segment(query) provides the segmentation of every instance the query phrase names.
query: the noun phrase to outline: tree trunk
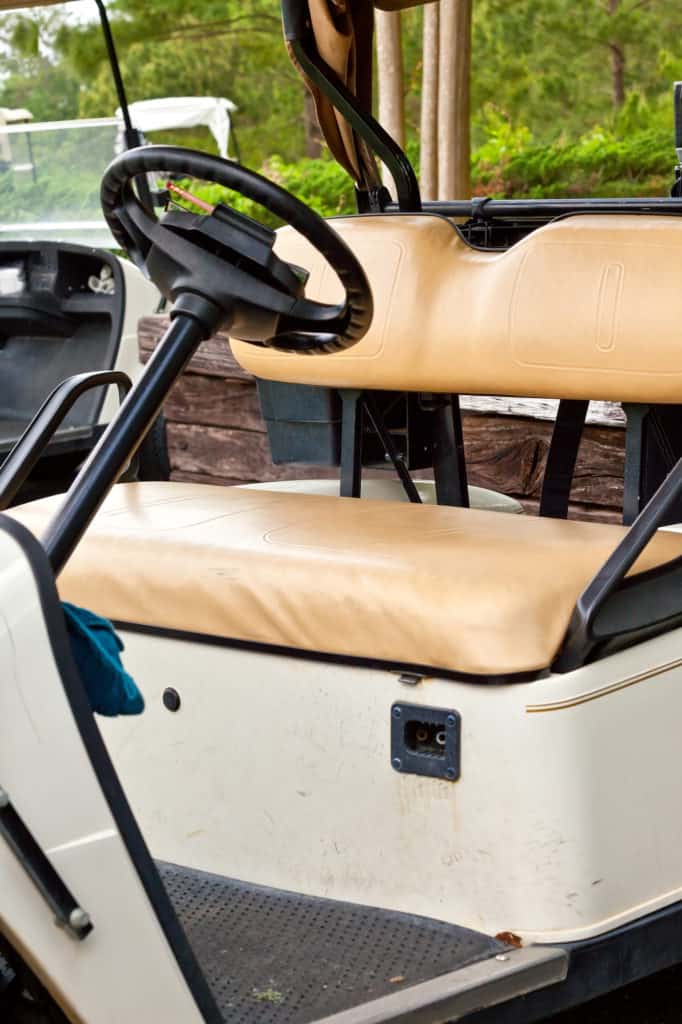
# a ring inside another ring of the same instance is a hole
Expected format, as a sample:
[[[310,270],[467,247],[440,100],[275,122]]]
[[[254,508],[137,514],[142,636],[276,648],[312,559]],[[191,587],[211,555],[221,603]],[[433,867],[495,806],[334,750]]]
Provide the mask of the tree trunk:
[[[439,4],[429,3],[424,6],[423,17],[423,54],[420,132],[420,185],[422,198],[426,200],[436,200],[438,193],[438,69],[439,37]]]
[[[618,41],[612,40],[609,44],[611,56],[612,90],[614,107],[618,110],[622,107],[625,101],[625,54],[623,46]],[[610,15],[614,15],[620,10],[621,0],[609,0],[608,10]]]
[[[440,0],[440,11],[438,106],[438,199],[470,198],[471,193],[470,152],[470,80],[472,0]]]
[[[400,13],[376,10],[376,38],[379,122],[398,144],[403,148],[405,135],[404,122],[403,62],[402,57]],[[389,176],[386,167],[382,167],[382,177],[385,182]]]
[[[612,42],[609,44],[611,51],[612,81],[612,90],[614,107],[618,110],[624,105],[625,99],[625,56],[623,48],[617,43]]]
[[[322,153],[322,138],[317,118],[314,101],[312,95],[306,87],[304,101],[304,116],[305,148],[306,156],[312,158],[319,158]]]

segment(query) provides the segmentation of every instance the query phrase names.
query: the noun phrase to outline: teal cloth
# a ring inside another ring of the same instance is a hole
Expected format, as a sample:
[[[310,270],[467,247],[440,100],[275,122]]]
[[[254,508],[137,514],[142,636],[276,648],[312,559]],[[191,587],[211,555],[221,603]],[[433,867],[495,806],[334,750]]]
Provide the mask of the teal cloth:
[[[125,670],[119,657],[124,645],[109,621],[87,610],[66,602],[62,602],[66,626],[73,656],[93,710],[101,715],[110,716],[140,714],[144,709],[144,699],[132,677]]]

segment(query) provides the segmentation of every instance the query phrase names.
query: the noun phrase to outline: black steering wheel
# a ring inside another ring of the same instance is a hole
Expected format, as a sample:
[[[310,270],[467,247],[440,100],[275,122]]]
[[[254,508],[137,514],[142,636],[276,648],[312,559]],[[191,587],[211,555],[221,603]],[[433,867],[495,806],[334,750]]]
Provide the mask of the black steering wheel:
[[[314,353],[333,352],[350,347],[362,338],[371,324],[373,309],[371,290],[365,274],[355,255],[324,219],[280,186],[234,162],[186,148],[156,145],[133,149],[115,158],[105,172],[100,192],[104,216],[115,238],[160,289],[181,310],[194,302],[194,316],[204,302],[207,332],[227,322],[231,334],[249,342],[291,352]],[[346,298],[334,306],[304,298],[306,271],[282,261],[272,250],[276,234],[222,202],[202,215],[176,210],[157,216],[143,205],[132,186],[136,176],[149,173],[174,175],[216,183],[249,198],[296,229],[321,253],[343,284]]]

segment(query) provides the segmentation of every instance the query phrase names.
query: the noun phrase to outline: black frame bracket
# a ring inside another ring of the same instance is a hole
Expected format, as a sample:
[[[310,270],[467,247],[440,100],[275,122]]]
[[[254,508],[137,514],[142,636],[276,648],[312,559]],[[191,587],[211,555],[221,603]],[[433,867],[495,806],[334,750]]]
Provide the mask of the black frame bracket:
[[[83,941],[94,927],[89,915],[77,901],[49,860],[33,835],[11,802],[8,792],[0,785],[0,833],[31,880],[55,916],[55,923],[75,939]]]
[[[82,373],[69,377],[56,386],[37,412],[0,467],[0,511],[8,508],[27,479],[58,428],[76,401],[85,393],[97,387],[114,385],[118,388],[119,402],[123,401],[133,385],[128,375],[120,371],[107,370]]]

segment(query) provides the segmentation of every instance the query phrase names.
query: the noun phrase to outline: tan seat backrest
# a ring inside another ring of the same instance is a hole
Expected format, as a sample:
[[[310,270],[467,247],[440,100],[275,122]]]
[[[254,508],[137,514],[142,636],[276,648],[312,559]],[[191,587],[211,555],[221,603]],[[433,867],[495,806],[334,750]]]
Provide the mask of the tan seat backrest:
[[[282,354],[234,341],[234,355],[247,370],[265,379],[335,387],[669,403],[682,401],[682,218],[641,215],[580,215],[549,223],[502,253],[471,249],[447,219],[432,214],[404,215],[391,214],[335,219],[331,223],[362,261],[372,287],[375,311],[369,333],[351,349],[330,355],[302,356]],[[279,231],[276,249],[282,257],[309,270],[308,297],[336,303],[342,297],[341,285],[322,257],[291,228]]]

